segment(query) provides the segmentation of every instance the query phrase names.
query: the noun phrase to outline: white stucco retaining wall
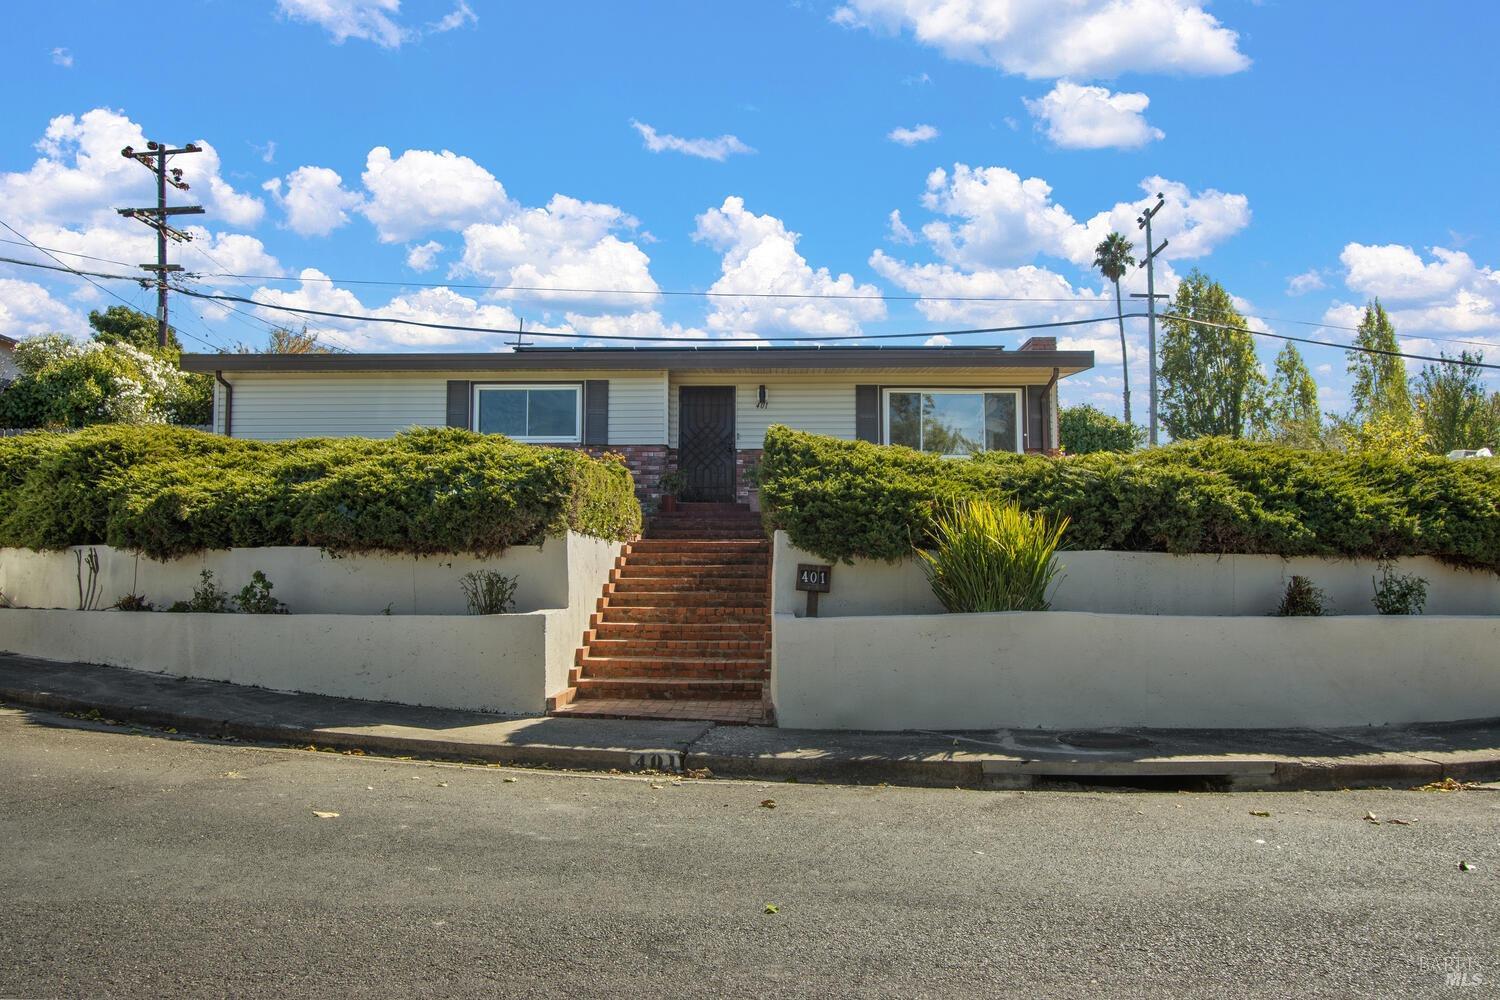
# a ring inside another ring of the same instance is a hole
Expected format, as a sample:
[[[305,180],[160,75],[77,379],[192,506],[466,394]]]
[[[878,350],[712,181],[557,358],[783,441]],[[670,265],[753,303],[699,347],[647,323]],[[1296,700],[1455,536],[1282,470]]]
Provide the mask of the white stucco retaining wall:
[[[1057,612],[798,618],[786,613],[775,615],[773,693],[779,725],[795,728],[877,729],[1089,728],[1123,726],[1243,728],[1392,724],[1500,716],[1500,618],[1471,616],[1275,618],[1120,615]]]
[[[521,612],[570,606],[570,582],[588,575],[597,597],[608,572],[594,573],[600,559],[613,560],[621,545],[571,532],[537,546],[514,546],[497,556],[405,556],[382,554],[335,556],[311,547],[274,547],[219,550],[163,562],[107,546],[95,546],[100,562],[101,606],[108,606],[127,593],[141,593],[161,609],[191,597],[202,569],[212,570],[219,588],[235,595],[258,569],[273,583],[273,595],[287,604],[293,613],[380,614],[389,606],[392,615],[467,613],[459,578],[469,571],[486,568],[517,578],[516,610]],[[88,552],[89,546],[55,552],[0,548],[0,591],[14,603],[30,608],[78,608],[78,568],[74,552]]]
[[[160,605],[189,596],[200,568],[213,568],[223,589],[236,591],[256,568],[265,571],[293,615],[135,613],[38,609],[49,602],[69,609],[77,606],[76,565],[72,554],[0,550],[0,589],[15,602],[33,607],[0,610],[0,650],[47,659],[95,663],[293,691],[449,708],[519,714],[541,714],[547,697],[564,687],[574,654],[620,545],[571,533],[539,547],[513,548],[496,559],[361,557],[331,558],[309,549],[243,549],[163,563],[140,559],[138,590]],[[481,565],[519,577],[518,614],[468,616],[458,584],[459,575]],[[130,590],[135,556],[99,547],[105,605]]]
[[[1326,591],[1334,612],[1341,615],[1374,615],[1372,579],[1380,578],[1380,564],[1370,561],[1260,555],[1176,555],[1149,552],[1063,551],[1057,555],[1065,570],[1052,595],[1053,610],[1152,615],[1268,615],[1277,608],[1291,575],[1304,575]],[[936,613],[942,611],[918,562],[909,559],[894,563],[857,559],[854,565],[834,565],[832,591],[820,598],[820,616]],[[1500,614],[1500,575],[1455,569],[1426,557],[1397,560],[1397,572],[1418,574],[1429,582],[1427,614]],[[776,611],[795,612],[805,606],[805,595],[795,591],[796,563],[827,563],[824,559],[794,548],[784,532],[776,532],[774,596]]]

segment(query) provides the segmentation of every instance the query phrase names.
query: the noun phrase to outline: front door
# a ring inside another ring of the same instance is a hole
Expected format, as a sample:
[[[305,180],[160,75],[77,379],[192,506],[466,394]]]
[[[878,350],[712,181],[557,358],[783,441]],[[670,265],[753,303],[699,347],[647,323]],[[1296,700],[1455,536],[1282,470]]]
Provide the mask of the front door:
[[[735,464],[734,387],[681,386],[679,390],[679,470],[685,483],[681,499],[692,501],[731,502],[735,499]]]

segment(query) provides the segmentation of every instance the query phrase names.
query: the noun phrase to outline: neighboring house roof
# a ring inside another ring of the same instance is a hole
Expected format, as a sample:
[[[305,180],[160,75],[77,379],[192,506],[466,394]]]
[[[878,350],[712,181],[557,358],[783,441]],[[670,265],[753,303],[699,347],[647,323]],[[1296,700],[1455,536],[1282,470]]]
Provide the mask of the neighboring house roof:
[[[181,367],[189,371],[321,373],[385,371],[648,370],[674,369],[725,370],[822,370],[991,367],[1059,369],[1059,374],[1074,374],[1093,367],[1093,351],[1058,351],[1049,337],[1012,351],[1002,347],[820,346],[784,347],[765,346],[717,347],[573,348],[523,348],[514,351],[479,353],[316,354],[182,354]]]
[[[6,335],[0,334],[0,350],[11,351],[19,344],[17,340]]]

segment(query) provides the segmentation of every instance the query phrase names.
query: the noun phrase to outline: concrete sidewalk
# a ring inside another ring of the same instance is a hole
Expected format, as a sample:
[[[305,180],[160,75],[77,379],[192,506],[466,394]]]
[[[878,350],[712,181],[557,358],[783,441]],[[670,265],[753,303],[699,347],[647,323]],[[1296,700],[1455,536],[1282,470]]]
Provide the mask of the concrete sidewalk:
[[[707,768],[717,775],[821,781],[982,788],[1024,788],[1064,781],[1088,784],[1276,789],[1420,785],[1449,778],[1464,781],[1500,779],[1500,719],[1411,726],[1329,730],[1108,730],[1065,733],[1011,730],[954,733],[813,731],[678,722],[547,717],[518,718],[290,693],[85,664],[64,663],[0,654],[0,702],[47,710],[98,714],[105,719],[214,737],[568,769],[680,771]]]

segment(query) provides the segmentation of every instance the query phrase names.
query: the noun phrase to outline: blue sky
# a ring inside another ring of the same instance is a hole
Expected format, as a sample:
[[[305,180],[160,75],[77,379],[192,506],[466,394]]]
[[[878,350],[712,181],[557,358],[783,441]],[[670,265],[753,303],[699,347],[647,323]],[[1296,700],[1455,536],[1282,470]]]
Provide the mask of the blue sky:
[[[1112,227],[1134,238],[1133,212],[1164,190],[1165,286],[1196,265],[1225,284],[1264,330],[1343,341],[1368,296],[1386,299],[1408,347],[1420,354],[1500,342],[1500,136],[1494,103],[1500,72],[1487,46],[1500,29],[1497,5],[1217,0],[828,0],[762,4],[636,3],[527,4],[440,0],[182,0],[157,22],[135,4],[57,1],[12,12],[0,49],[23,81],[0,109],[0,219],[44,246],[133,264],[152,258],[150,233],[111,210],[149,197],[150,175],[117,151],[144,138],[204,142],[211,152],[178,159],[207,213],[192,246],[173,252],[190,271],[271,277],[194,279],[194,286],[278,304],[473,325],[590,336],[637,335],[692,339],[909,333],[1113,314],[1113,295],[1088,267],[1093,244]],[[116,301],[78,279],[0,264],[0,331],[16,337],[52,328],[82,334],[87,311]],[[364,350],[492,350],[503,338],[342,321],[312,322],[333,342]],[[1065,398],[1119,410],[1119,344],[1112,324],[1064,331],[1063,343],[1097,350],[1099,369],[1065,386]],[[178,297],[182,331],[213,345],[262,341],[271,309],[236,314]],[[1329,410],[1347,407],[1343,352],[1306,347]],[[1144,321],[1129,321],[1132,381],[1144,395]],[[812,297],[780,300],[662,295],[679,291],[790,292]],[[150,296],[127,283],[108,284],[149,310]],[[555,289],[631,289],[649,294],[599,296]],[[960,303],[953,296],[1064,300]],[[173,62],[160,74],[150,67],[158,42]],[[5,243],[8,255],[45,261],[41,254]],[[1019,343],[1011,334],[962,342]],[[65,258],[110,273],[117,265]],[[1261,340],[1267,364],[1281,345]]]

